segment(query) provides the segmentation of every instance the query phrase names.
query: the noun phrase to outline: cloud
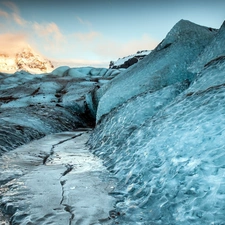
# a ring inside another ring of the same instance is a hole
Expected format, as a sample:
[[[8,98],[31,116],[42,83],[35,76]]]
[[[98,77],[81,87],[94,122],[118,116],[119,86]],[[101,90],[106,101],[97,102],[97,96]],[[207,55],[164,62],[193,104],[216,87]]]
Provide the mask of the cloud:
[[[9,14],[6,12],[0,9],[0,17],[2,17],[9,18]]]
[[[14,20],[18,25],[23,26],[25,26],[29,23],[27,21],[22,18],[19,14],[13,13],[12,15]]]
[[[28,45],[28,44],[37,49],[41,49],[42,53],[48,54],[48,57],[55,57],[59,53],[67,53],[67,57],[83,59],[85,60],[75,60],[77,65],[98,65],[114,59],[135,53],[139,50],[152,49],[159,43],[152,39],[149,35],[145,34],[136,39],[131,39],[126,42],[118,41],[104,35],[104,34],[92,29],[92,24],[78,16],[76,18],[80,24],[86,26],[89,32],[78,32],[65,35],[55,22],[44,23],[40,23],[36,21],[29,21],[24,19],[20,14],[19,8],[12,2],[6,1],[0,3],[5,5],[9,9],[6,11],[0,9],[0,17],[4,23],[0,23],[0,33],[4,31],[8,33],[0,35],[0,52],[5,52],[13,54],[19,51],[23,47]],[[10,30],[16,30],[20,29],[21,33],[10,33]],[[97,59],[97,61],[93,61],[92,59]]]
[[[2,10],[0,12],[1,12],[0,15],[2,14],[4,16],[9,19],[13,19],[15,23],[21,26],[24,26],[29,22],[25,20],[20,16],[20,12],[18,7],[13,2],[9,1],[5,1],[1,3],[6,6],[6,7],[12,11],[11,13],[6,12]]]
[[[61,47],[65,40],[64,36],[57,25],[53,22],[47,23],[40,23],[26,20],[20,15],[20,11],[16,4],[9,1],[5,1],[0,3],[7,7],[7,11],[0,8],[0,18],[4,18],[3,22],[0,25],[1,30],[0,33],[7,32],[6,36],[2,35],[1,36],[5,44],[6,40],[5,37],[9,37],[9,41],[11,39],[13,48],[12,49],[7,41],[6,45],[9,50],[8,53],[12,51],[12,52],[16,52],[21,47],[21,43],[25,44],[25,40],[27,44],[32,45],[32,48],[36,47],[36,49],[39,48],[44,49],[48,51],[55,51],[62,50]],[[20,34],[15,34],[15,32],[9,32],[16,30],[20,29]],[[5,53],[6,49],[2,44],[0,44]],[[18,38],[18,42],[17,40],[16,36]],[[18,44],[18,48],[16,47]]]
[[[14,22],[22,28],[24,29],[24,32],[30,33],[31,36],[33,32],[29,32],[30,28],[31,29],[35,32],[38,37],[44,38],[47,42],[47,44],[53,43],[54,44],[58,43],[64,40],[63,34],[61,32],[59,28],[56,24],[52,22],[48,23],[40,23],[36,22],[28,21],[21,17],[19,9],[16,4],[10,1],[5,1],[2,3],[12,11],[13,12],[8,13],[2,10],[0,10],[0,17],[1,15],[11,20],[11,25],[13,25],[13,21]]]
[[[3,1],[2,4],[3,4],[13,11],[14,13],[19,14],[19,7],[18,9],[17,5],[10,1]]]
[[[36,33],[40,36],[49,39],[47,38],[52,38],[57,41],[63,41],[64,39],[64,37],[59,28],[56,24],[52,22],[53,23],[48,23],[42,24],[35,22],[32,25],[33,28]]]
[[[92,25],[91,22],[83,20],[81,17],[77,16],[76,15],[76,19],[80,22],[79,23],[86,26],[91,26]]]
[[[46,51],[51,51],[51,53],[58,52],[63,52],[64,50],[64,45],[66,42],[66,38],[61,31],[57,25],[58,24],[52,23],[46,23],[42,24],[35,22],[32,24],[32,28],[34,31],[40,42],[41,41],[43,43],[42,48],[43,49]]]
[[[0,34],[0,52],[1,54],[14,55],[19,52],[22,48],[27,47],[27,35],[22,33],[13,34],[9,33],[5,33],[7,34]]]

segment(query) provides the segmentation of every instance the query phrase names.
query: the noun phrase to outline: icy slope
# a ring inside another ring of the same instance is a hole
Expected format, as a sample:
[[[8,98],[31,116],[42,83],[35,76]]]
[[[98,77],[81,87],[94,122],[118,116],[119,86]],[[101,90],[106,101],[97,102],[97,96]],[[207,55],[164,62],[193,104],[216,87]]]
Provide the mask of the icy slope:
[[[182,20],[171,31],[161,45],[130,71],[125,72],[100,89],[103,94],[99,101],[98,118],[99,122],[89,142],[94,152],[102,158],[114,177],[118,178],[118,184],[114,194],[117,199],[116,210],[120,213],[114,223],[124,224],[144,224],[176,225],[223,224],[225,220],[224,208],[225,196],[224,156],[225,142],[225,82],[224,78],[225,70],[225,62],[222,49],[217,46],[223,46],[224,41],[225,27],[221,27],[218,33],[214,30],[198,26]],[[166,55],[163,59],[157,56],[162,51]],[[194,67],[198,69],[198,74],[192,72]],[[156,57],[153,64],[151,57]],[[205,66],[198,68],[198,63]],[[139,86],[147,83],[147,87]],[[121,80],[124,74],[125,81]],[[176,49],[171,47],[176,44]]]
[[[183,81],[187,79],[191,81],[194,77],[194,74],[190,73],[187,68],[197,57],[210,42],[215,35],[216,31],[192,23],[188,21],[182,20],[176,24],[159,46],[141,61],[120,74],[107,85],[104,90],[101,90],[101,95],[103,95],[100,100],[97,113],[97,121],[99,121],[103,115],[109,113],[112,109],[117,107],[132,97],[147,91],[155,91],[172,84]]]

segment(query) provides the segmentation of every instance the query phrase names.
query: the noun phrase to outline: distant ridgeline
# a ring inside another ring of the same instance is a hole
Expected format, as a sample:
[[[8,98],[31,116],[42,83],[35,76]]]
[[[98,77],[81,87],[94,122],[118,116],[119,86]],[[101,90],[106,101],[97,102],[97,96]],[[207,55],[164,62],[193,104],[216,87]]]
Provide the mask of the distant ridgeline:
[[[125,68],[125,69],[133,65],[144,58],[144,57],[148,55],[151,51],[147,50],[141,50],[143,51],[139,51],[135,54],[131,55],[121,58],[120,58],[116,61],[110,61],[109,68],[114,69],[116,69]]]

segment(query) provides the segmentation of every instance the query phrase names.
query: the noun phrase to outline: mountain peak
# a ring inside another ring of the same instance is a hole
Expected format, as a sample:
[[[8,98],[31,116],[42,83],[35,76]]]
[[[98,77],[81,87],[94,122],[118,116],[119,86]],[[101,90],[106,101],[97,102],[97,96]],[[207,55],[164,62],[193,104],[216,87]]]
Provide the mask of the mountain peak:
[[[26,46],[15,54],[16,55],[1,54],[0,52],[0,71],[3,72],[9,73],[13,73],[19,70],[23,70],[32,73],[45,73],[50,72],[52,71],[54,67],[51,62],[50,60],[46,59],[42,56],[34,51],[30,46]]]

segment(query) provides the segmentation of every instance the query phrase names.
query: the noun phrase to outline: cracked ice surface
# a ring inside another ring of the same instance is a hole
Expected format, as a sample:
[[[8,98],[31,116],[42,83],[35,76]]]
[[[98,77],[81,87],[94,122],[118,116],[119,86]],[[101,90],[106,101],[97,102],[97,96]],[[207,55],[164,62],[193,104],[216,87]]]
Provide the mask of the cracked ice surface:
[[[109,224],[109,211],[113,209],[114,199],[107,194],[113,190],[113,180],[103,180],[107,173],[100,160],[90,153],[86,145],[89,136],[88,132],[68,132],[47,136],[42,139],[35,141],[4,154],[0,163],[1,173],[0,179],[2,197],[0,201],[2,210],[11,217],[11,224],[18,224],[22,225],[29,224],[60,224],[67,225],[79,224],[83,225],[92,224]]]

